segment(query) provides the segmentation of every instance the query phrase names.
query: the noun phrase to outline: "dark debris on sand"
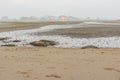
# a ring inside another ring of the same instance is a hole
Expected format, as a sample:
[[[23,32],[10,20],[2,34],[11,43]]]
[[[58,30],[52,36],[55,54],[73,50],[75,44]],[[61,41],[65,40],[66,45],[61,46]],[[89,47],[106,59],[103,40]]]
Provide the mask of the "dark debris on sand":
[[[82,49],[100,49],[96,46],[90,45],[88,45],[81,48]]]
[[[41,40],[39,41],[35,41],[30,43],[32,46],[43,47],[53,46],[56,45],[56,42],[47,40]]]

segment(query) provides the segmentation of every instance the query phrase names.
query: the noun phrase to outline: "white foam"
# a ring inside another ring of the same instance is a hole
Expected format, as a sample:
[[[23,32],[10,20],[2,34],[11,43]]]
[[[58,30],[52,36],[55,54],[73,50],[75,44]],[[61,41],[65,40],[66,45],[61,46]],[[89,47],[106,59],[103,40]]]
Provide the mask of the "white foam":
[[[15,43],[11,42],[9,43],[15,44],[19,46],[30,46],[29,43],[33,41],[41,40],[42,39],[55,41],[59,43],[59,44],[54,47],[57,47],[72,48],[76,48],[81,47],[88,45],[92,45],[105,48],[107,47],[112,48],[120,48],[120,37],[116,37],[102,38],[92,38],[88,39],[84,38],[73,38],[61,36],[56,35],[52,36],[36,36],[32,37],[34,36],[24,35],[26,36],[20,36],[16,38],[21,40],[23,41],[19,43]],[[0,43],[2,45],[5,43]],[[12,40],[11,38],[9,41]]]
[[[91,25],[111,25],[120,26],[120,23],[111,23],[107,22],[109,23],[101,22],[84,22],[84,24],[88,25],[86,24]]]

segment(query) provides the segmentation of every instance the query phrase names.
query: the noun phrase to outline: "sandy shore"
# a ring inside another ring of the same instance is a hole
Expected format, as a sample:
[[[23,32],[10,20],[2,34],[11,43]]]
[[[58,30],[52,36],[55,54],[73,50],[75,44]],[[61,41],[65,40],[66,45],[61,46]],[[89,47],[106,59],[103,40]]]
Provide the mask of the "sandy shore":
[[[49,48],[36,48],[10,47],[0,47],[0,80],[120,80],[120,53],[119,55],[120,49],[67,49]]]

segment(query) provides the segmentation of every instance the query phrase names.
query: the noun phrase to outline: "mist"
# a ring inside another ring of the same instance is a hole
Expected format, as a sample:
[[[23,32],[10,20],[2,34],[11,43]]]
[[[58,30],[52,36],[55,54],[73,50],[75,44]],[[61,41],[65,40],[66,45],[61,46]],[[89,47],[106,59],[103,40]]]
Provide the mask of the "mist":
[[[35,16],[40,17],[46,15],[51,15],[56,16],[63,15],[74,16],[80,18],[87,18],[85,17],[97,18],[97,17],[105,19],[119,19],[120,17],[120,10],[117,9],[120,7],[120,1],[118,0],[0,0],[0,11],[1,9],[0,17],[5,16],[7,16],[11,18],[18,18],[22,16]]]

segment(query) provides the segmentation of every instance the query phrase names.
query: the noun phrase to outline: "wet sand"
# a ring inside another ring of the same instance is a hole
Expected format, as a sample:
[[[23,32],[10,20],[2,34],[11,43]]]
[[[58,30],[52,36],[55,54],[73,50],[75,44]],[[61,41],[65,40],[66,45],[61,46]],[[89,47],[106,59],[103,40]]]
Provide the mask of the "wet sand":
[[[41,27],[49,25],[61,25],[74,24],[82,23],[84,21],[55,21],[51,22],[50,21],[46,22],[0,22],[0,32],[10,31],[21,30],[32,29]]]
[[[95,26],[91,27],[93,26],[85,27],[75,28],[63,29],[55,30],[47,32],[39,33],[40,32],[34,34],[37,35],[60,35],[72,37],[77,38],[94,38],[105,37],[109,37],[120,36],[120,26],[113,26],[109,25],[111,26],[107,26],[103,25],[105,26],[96,26],[98,27]]]
[[[76,49],[52,48],[36,48],[12,47],[0,47],[0,71],[0,80],[82,80],[120,80],[120,60],[119,55],[120,49]]]
[[[46,32],[41,32],[43,33],[39,32],[33,34],[37,35],[60,35],[72,37],[81,38],[90,38],[103,37],[107,37],[120,36],[120,25],[92,25],[90,26],[89,24],[88,28],[86,25],[85,27],[73,28],[62,29],[54,30]],[[33,29],[49,25],[63,25],[78,24],[86,21],[69,21],[63,22],[65,21],[61,22],[63,21],[56,21],[54,22],[2,22],[2,24],[0,24],[0,32],[11,31],[20,30]],[[120,23],[120,21],[98,21],[96,22],[111,23]],[[88,22],[90,22],[89,20]]]

